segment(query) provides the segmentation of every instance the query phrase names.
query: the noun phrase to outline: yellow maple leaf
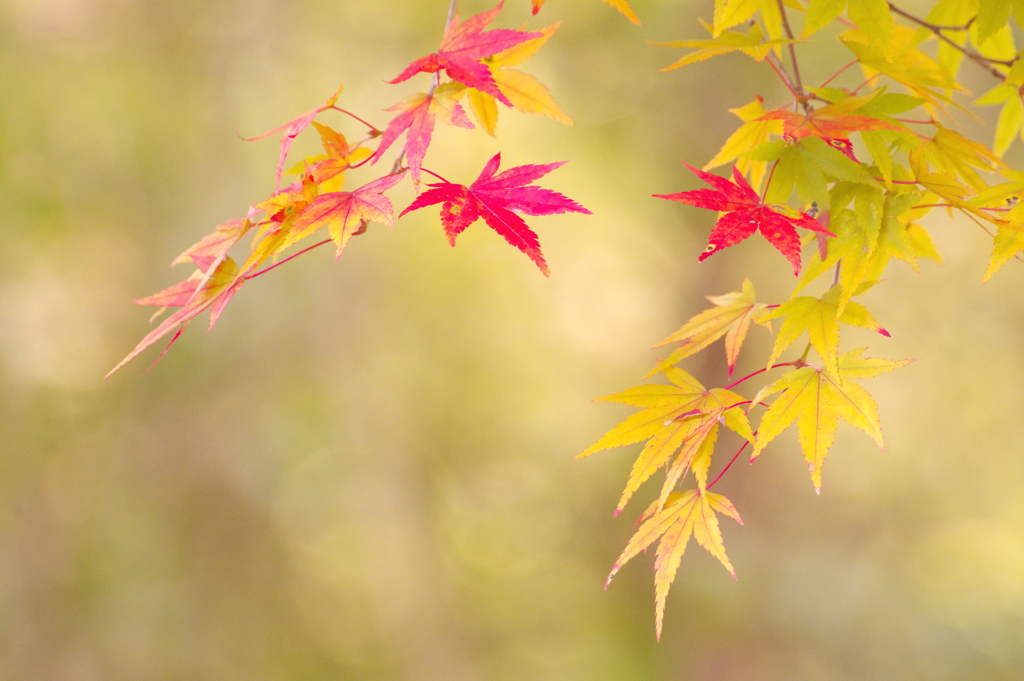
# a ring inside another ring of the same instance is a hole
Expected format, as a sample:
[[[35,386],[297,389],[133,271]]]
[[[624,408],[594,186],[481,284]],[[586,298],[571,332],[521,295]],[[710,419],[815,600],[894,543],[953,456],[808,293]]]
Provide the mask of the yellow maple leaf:
[[[752,401],[755,406],[767,397],[778,392],[782,393],[770,406],[760,421],[752,458],[757,457],[766,445],[798,419],[799,439],[804,456],[808,464],[816,491],[820,493],[822,464],[833,442],[840,418],[869,435],[881,449],[884,445],[877,405],[866,389],[850,380],[870,378],[905,365],[915,360],[894,361],[860,357],[865,347],[847,353],[838,358],[835,371],[808,365],[790,371],[761,390]]]
[[[649,517],[638,529],[614,564],[606,582],[606,589],[612,579],[625,563],[656,541],[660,539],[655,562],[656,611],[656,633],[660,640],[667,596],[690,538],[695,538],[699,544],[720,561],[735,579],[735,571],[726,554],[716,512],[731,517],[742,525],[742,520],[732,503],[724,496],[698,490],[689,490],[672,495],[660,511],[654,503],[642,517]]]
[[[706,484],[707,467],[711,451],[702,451],[701,447],[712,447],[717,437],[719,418],[729,428],[749,441],[754,440],[746,414],[737,406],[748,403],[742,396],[721,388],[708,390],[690,374],[676,367],[668,367],[664,372],[673,385],[644,385],[598,399],[602,401],[617,402],[645,408],[626,419],[576,458],[582,458],[601,450],[649,440],[634,465],[616,511],[620,513],[632,495],[651,475],[675,457],[669,468],[658,502],[664,504],[677,484],[681,482],[687,470],[693,470],[702,489]]]
[[[782,120],[761,120],[766,113],[763,107],[763,98],[759,97],[742,107],[728,110],[745,122],[726,141],[716,155],[702,169],[706,171],[734,161],[737,168],[747,176],[752,186],[757,190],[760,186],[766,173],[767,162],[754,160],[742,155],[770,141],[772,135],[782,135],[783,129]]]
[[[669,71],[691,64],[706,60],[712,57],[736,51],[742,52],[758,61],[764,60],[772,51],[782,45],[789,44],[798,41],[787,39],[776,39],[766,40],[759,24],[754,24],[747,35],[736,31],[724,31],[717,33],[704,23],[706,29],[713,35],[713,39],[672,41],[668,42],[651,42],[650,44],[658,46],[679,47],[695,50],[672,64],[659,70],[661,72]]]
[[[840,322],[869,329],[889,337],[888,332],[875,320],[868,310],[858,303],[848,302],[841,314],[837,309],[843,286],[835,285],[821,298],[802,296],[794,298],[781,305],[766,316],[765,320],[784,317],[767,366],[771,368],[784,351],[799,337],[806,332],[812,346],[834,375],[839,375],[837,357]]]
[[[573,120],[557,105],[547,88],[533,76],[508,67],[520,64],[535,54],[560,27],[561,21],[540,30],[541,36],[521,43],[484,60],[491,68],[492,75],[498,87],[517,111],[545,116],[567,125],[573,125]],[[471,88],[464,88],[472,111],[480,124],[491,136],[495,135],[499,112],[496,101],[491,95]]]
[[[683,343],[644,378],[650,376],[700,351],[724,335],[729,377],[733,372],[737,358],[752,321],[759,321],[765,314],[766,305],[755,301],[755,290],[749,279],[745,279],[742,285],[742,292],[733,292],[718,296],[708,296],[708,300],[717,306],[706,310],[693,317],[677,331],[652,347],[658,348],[676,342]]]

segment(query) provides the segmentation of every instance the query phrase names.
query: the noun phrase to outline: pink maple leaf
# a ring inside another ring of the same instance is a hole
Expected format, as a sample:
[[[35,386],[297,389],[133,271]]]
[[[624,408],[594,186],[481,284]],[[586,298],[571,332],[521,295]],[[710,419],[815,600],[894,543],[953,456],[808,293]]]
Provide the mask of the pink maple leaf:
[[[390,83],[394,84],[404,81],[421,72],[434,73],[445,70],[448,76],[454,80],[486,93],[508,106],[513,105],[497,86],[489,68],[482,60],[528,40],[541,37],[542,33],[502,29],[482,31],[499,13],[503,5],[503,0],[494,9],[471,17],[464,22],[460,22],[457,12],[446,29],[440,48],[437,52],[413,62]]]

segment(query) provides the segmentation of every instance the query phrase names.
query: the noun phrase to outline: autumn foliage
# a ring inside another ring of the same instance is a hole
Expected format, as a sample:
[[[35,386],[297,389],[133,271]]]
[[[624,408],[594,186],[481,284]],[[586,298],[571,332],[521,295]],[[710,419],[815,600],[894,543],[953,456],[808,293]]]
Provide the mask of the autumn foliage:
[[[458,233],[480,218],[549,274],[536,234],[519,215],[537,216],[568,212],[590,213],[584,207],[556,192],[531,184],[563,163],[518,166],[497,174],[500,155],[493,158],[470,186],[449,182],[423,165],[437,123],[464,128],[475,128],[462,104],[467,101],[480,127],[494,136],[498,120],[498,105],[525,113],[540,114],[569,125],[573,122],[558,106],[546,88],[530,75],[508,67],[521,64],[537,52],[558,29],[558,24],[536,31],[487,28],[503,8],[503,2],[486,12],[461,20],[453,4],[438,51],[414,61],[389,83],[403,83],[422,73],[433,77],[426,91],[412,94],[388,109],[392,119],[379,127],[337,105],[342,93],[341,88],[322,104],[251,141],[281,134],[275,194],[251,206],[245,217],[226,222],[184,252],[172,264],[192,264],[196,268],[185,281],[135,303],[159,307],[153,319],[169,308],[177,308],[150,332],[110,373],[115,371],[169,334],[168,349],[196,316],[209,309],[209,329],[244,283],[314,248],[333,242],[338,259],[353,237],[365,232],[371,222],[392,226],[394,209],[387,192],[408,177],[419,191],[423,172],[443,181],[424,192],[401,213],[442,202],[442,224],[452,246]],[[312,126],[319,135],[325,153],[304,159],[287,171],[298,178],[282,189],[281,182],[294,139]],[[315,119],[329,112],[343,113],[362,128],[362,136],[352,143],[343,133]],[[359,169],[371,176],[355,190],[344,191],[347,173]],[[246,236],[253,242],[240,264],[228,254]],[[327,227],[328,238],[298,250],[293,249]],[[398,151],[388,171],[375,170],[388,151]]]
[[[843,326],[857,326],[887,337],[890,333],[857,298],[880,283],[893,259],[918,269],[921,260],[942,261],[921,219],[934,210],[963,213],[994,240],[986,280],[1024,248],[1024,173],[1007,167],[1001,157],[1024,131],[1024,62],[1017,53],[1012,23],[1022,24],[1021,4],[1007,0],[941,0],[923,17],[884,0],[715,0],[712,23],[702,22],[707,36],[653,44],[689,50],[662,71],[693,67],[720,54],[737,53],[750,57],[786,86],[788,101],[768,105],[763,93],[751,92],[749,104],[731,110],[740,124],[714,157],[650,191],[667,191],[699,179],[705,186],[653,196],[680,203],[680,215],[697,218],[697,208],[718,214],[700,262],[759,233],[784,256],[763,266],[793,271],[797,282],[788,301],[759,301],[750,277],[735,291],[709,298],[712,304],[654,347],[672,347],[645,378],[664,378],[601,398],[639,409],[580,455],[644,442],[615,510],[617,516],[644,483],[665,469],[656,499],[641,513],[635,534],[612,567],[609,581],[625,563],[655,543],[656,632],[661,635],[667,595],[691,537],[736,575],[725,551],[719,515],[741,521],[733,502],[711,490],[749,447],[751,463],[792,425],[816,491],[841,420],[884,446],[877,403],[860,383],[913,361],[875,358],[866,348],[845,348],[841,342]],[[172,344],[195,317],[208,310],[211,328],[244,283],[318,246],[333,242],[337,258],[370,223],[392,225],[395,209],[387,192],[409,180],[419,195],[398,214],[440,205],[440,224],[449,242],[480,220],[549,274],[537,234],[524,218],[589,210],[559,192],[534,184],[563,163],[515,165],[501,171],[501,153],[489,160],[474,181],[450,181],[426,165],[435,126],[477,127],[494,136],[502,107],[572,123],[542,84],[518,68],[559,29],[488,29],[503,5],[463,20],[453,4],[438,50],[414,61],[388,82],[399,85],[419,76],[430,85],[386,109],[391,118],[377,126],[339,106],[341,90],[307,113],[255,139],[281,134],[276,191],[239,218],[221,224],[173,262],[195,266],[187,279],[136,303],[175,310],[142,339],[114,371],[169,334]],[[848,54],[827,79],[812,86],[801,79],[799,59],[820,41],[837,39]],[[727,385],[709,388],[679,365],[723,339]],[[760,370],[731,381],[744,341],[755,326],[775,333],[773,347]],[[957,122],[977,105],[1001,107],[991,145],[962,135]],[[293,139],[311,128],[320,136],[324,154],[303,159],[286,171],[297,179],[281,187]],[[963,68],[982,68],[993,88],[972,101],[958,78]],[[318,119],[333,112],[347,116],[358,127],[353,140]],[[718,452],[723,428],[743,440],[737,451]],[[625,0],[605,0],[636,25],[641,21]],[[356,189],[345,190],[346,174],[358,170],[367,175]],[[545,0],[531,0],[531,13],[541,12]],[[328,238],[304,245],[324,227]],[[237,262],[228,254],[236,245],[242,253]],[[380,163],[392,152],[390,169]]]
[[[700,262],[759,233],[786,257],[798,279],[790,300],[759,303],[750,278],[736,291],[709,298],[712,304],[654,347],[675,346],[645,378],[661,374],[668,383],[651,382],[601,399],[640,408],[580,455],[643,442],[616,510],[617,515],[643,483],[663,468],[666,474],[655,501],[641,514],[638,528],[612,569],[609,581],[628,560],[657,542],[655,561],[656,632],[660,638],[667,595],[691,536],[736,576],[725,551],[718,515],[741,520],[731,501],[710,490],[749,447],[751,463],[792,425],[815,489],[821,491],[823,467],[841,420],[866,434],[881,448],[884,443],[877,404],[860,382],[911,362],[871,357],[866,348],[842,349],[840,338],[844,324],[890,334],[856,298],[882,281],[892,260],[901,260],[917,271],[921,259],[942,260],[920,219],[935,209],[963,213],[994,239],[986,280],[1024,248],[1023,173],[1009,169],[1000,158],[1024,128],[1024,62],[1017,53],[1010,17],[1020,6],[1005,0],[942,0],[921,18],[886,0],[752,0],[716,0],[708,37],[653,44],[690,50],[664,72],[737,51],[770,68],[786,87],[791,101],[772,108],[758,92],[746,106],[732,109],[741,124],[702,169],[685,166],[709,187],[653,196],[718,213]],[[772,352],[761,369],[719,388],[708,388],[677,365],[723,338],[728,377],[753,325],[770,330],[777,324]],[[829,24],[849,53],[849,62],[836,64],[833,75],[811,88],[800,79],[800,52],[811,53]],[[960,134],[958,120],[978,105],[1002,105],[992,147]],[[994,78],[994,88],[971,103],[957,78],[966,60]],[[722,427],[737,433],[743,443],[709,480]],[[803,336],[807,342],[788,359],[784,357]],[[725,165],[726,178],[708,171]],[[753,380],[762,380],[762,387],[747,391]]]

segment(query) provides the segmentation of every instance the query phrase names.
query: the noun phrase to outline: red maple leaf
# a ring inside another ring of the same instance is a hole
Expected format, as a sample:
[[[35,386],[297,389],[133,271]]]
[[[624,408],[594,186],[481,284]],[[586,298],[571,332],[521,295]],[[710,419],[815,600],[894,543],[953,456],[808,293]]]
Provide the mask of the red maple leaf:
[[[701,208],[723,212],[710,234],[708,246],[699,258],[699,262],[725,248],[736,244],[752,235],[757,230],[794,265],[794,274],[799,274],[801,265],[800,238],[794,227],[798,226],[831,236],[836,236],[809,215],[779,204],[764,204],[762,199],[752,188],[738,169],[733,168],[733,183],[727,179],[684,164],[693,172],[716,189],[703,189],[656,196]]]
[[[405,146],[406,159],[414,182],[418,184],[423,159],[429,146],[436,119],[450,125],[466,128],[474,128],[459,102],[449,93],[450,89],[448,84],[440,86],[433,94],[416,94],[386,110],[400,110],[385,129],[371,163],[376,163],[402,133],[408,131]]]
[[[395,84],[404,81],[421,72],[434,73],[445,70],[448,76],[454,80],[486,93],[508,106],[513,106],[496,84],[489,68],[482,60],[528,40],[541,37],[542,33],[528,32],[506,29],[482,31],[499,13],[503,5],[503,0],[494,9],[471,17],[464,22],[460,22],[457,12],[447,27],[439,51],[415,61],[389,83]]]
[[[469,187],[445,181],[428,185],[432,188],[422,194],[399,215],[428,206],[442,203],[441,220],[450,244],[454,247],[456,236],[477,220],[481,218],[512,245],[527,254],[547,277],[550,273],[540,250],[538,237],[516,212],[535,216],[571,212],[591,214],[587,209],[558,192],[529,184],[564,164],[560,162],[544,165],[525,165],[512,168],[495,175],[500,163],[500,153],[489,160],[478,178]]]

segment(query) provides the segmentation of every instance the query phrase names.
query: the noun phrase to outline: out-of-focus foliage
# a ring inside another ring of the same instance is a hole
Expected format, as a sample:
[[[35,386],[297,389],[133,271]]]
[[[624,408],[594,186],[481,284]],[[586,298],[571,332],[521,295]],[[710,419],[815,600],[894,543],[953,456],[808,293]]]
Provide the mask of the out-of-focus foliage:
[[[451,127],[436,133],[457,143],[438,171],[471,178],[500,147],[509,166],[550,158],[574,161],[559,171],[559,188],[596,214],[566,217],[543,233],[551,280],[484,230],[467,231],[452,251],[425,210],[390,229],[375,224],[338,264],[327,251],[250,284],[207,338],[194,331],[145,378],[131,365],[104,383],[99,379],[136,340],[147,312],[124,302],[175,283],[167,264],[184,247],[274,189],[275,144],[239,142],[319,103],[342,82],[362,112],[394,104],[382,80],[437,47],[447,3],[240,0],[5,0],[0,6],[0,191],[5,200],[0,287],[0,678],[21,679],[708,679],[1016,679],[1024,662],[1024,437],[1015,428],[1024,378],[1021,272],[1013,260],[981,287],[991,241],[967,219],[927,218],[946,266],[892,267],[887,276],[900,298],[869,290],[866,305],[895,332],[888,357],[918,357],[912,366],[871,381],[886,427],[886,452],[852,429],[838,430],[825,491],[817,498],[799,466],[798,442],[731,472],[714,491],[741,502],[744,527],[721,523],[738,583],[710,556],[693,550],[678,570],[660,646],[649,635],[653,586],[644,570],[624,570],[606,594],[600,586],[632,531],[611,517],[631,453],[573,463],[572,457],[628,413],[589,402],[634,381],[654,360],[635,351],[671,333],[711,295],[734,289],[755,264],[778,256],[768,243],[750,243],[695,266],[714,218],[648,196],[676,190],[689,174],[676,157],[713,158],[738,121],[708,106],[702,93],[744,107],[734,88],[759,91],[775,109],[787,96],[757,65],[736,57],[659,75],[666,49],[644,45],[635,28],[602,2],[550,0],[541,11],[563,27],[531,64],[576,126],[505,113],[496,140]],[[705,5],[637,0],[633,6],[658,40],[675,40]],[[735,371],[754,371],[772,348],[769,334],[754,328]],[[758,300],[779,300],[793,283],[784,263],[757,280]],[[520,27],[531,5],[509,2],[506,28]],[[717,356],[696,370],[725,380],[725,364]],[[985,93],[988,81],[963,65],[972,92]],[[969,124],[965,135],[983,139],[997,120]],[[316,135],[295,142],[299,154],[318,153]],[[492,3],[463,0],[464,15],[489,9]],[[829,76],[810,60],[805,77],[819,81]],[[1016,168],[1023,159],[1017,144],[1003,159]]]

